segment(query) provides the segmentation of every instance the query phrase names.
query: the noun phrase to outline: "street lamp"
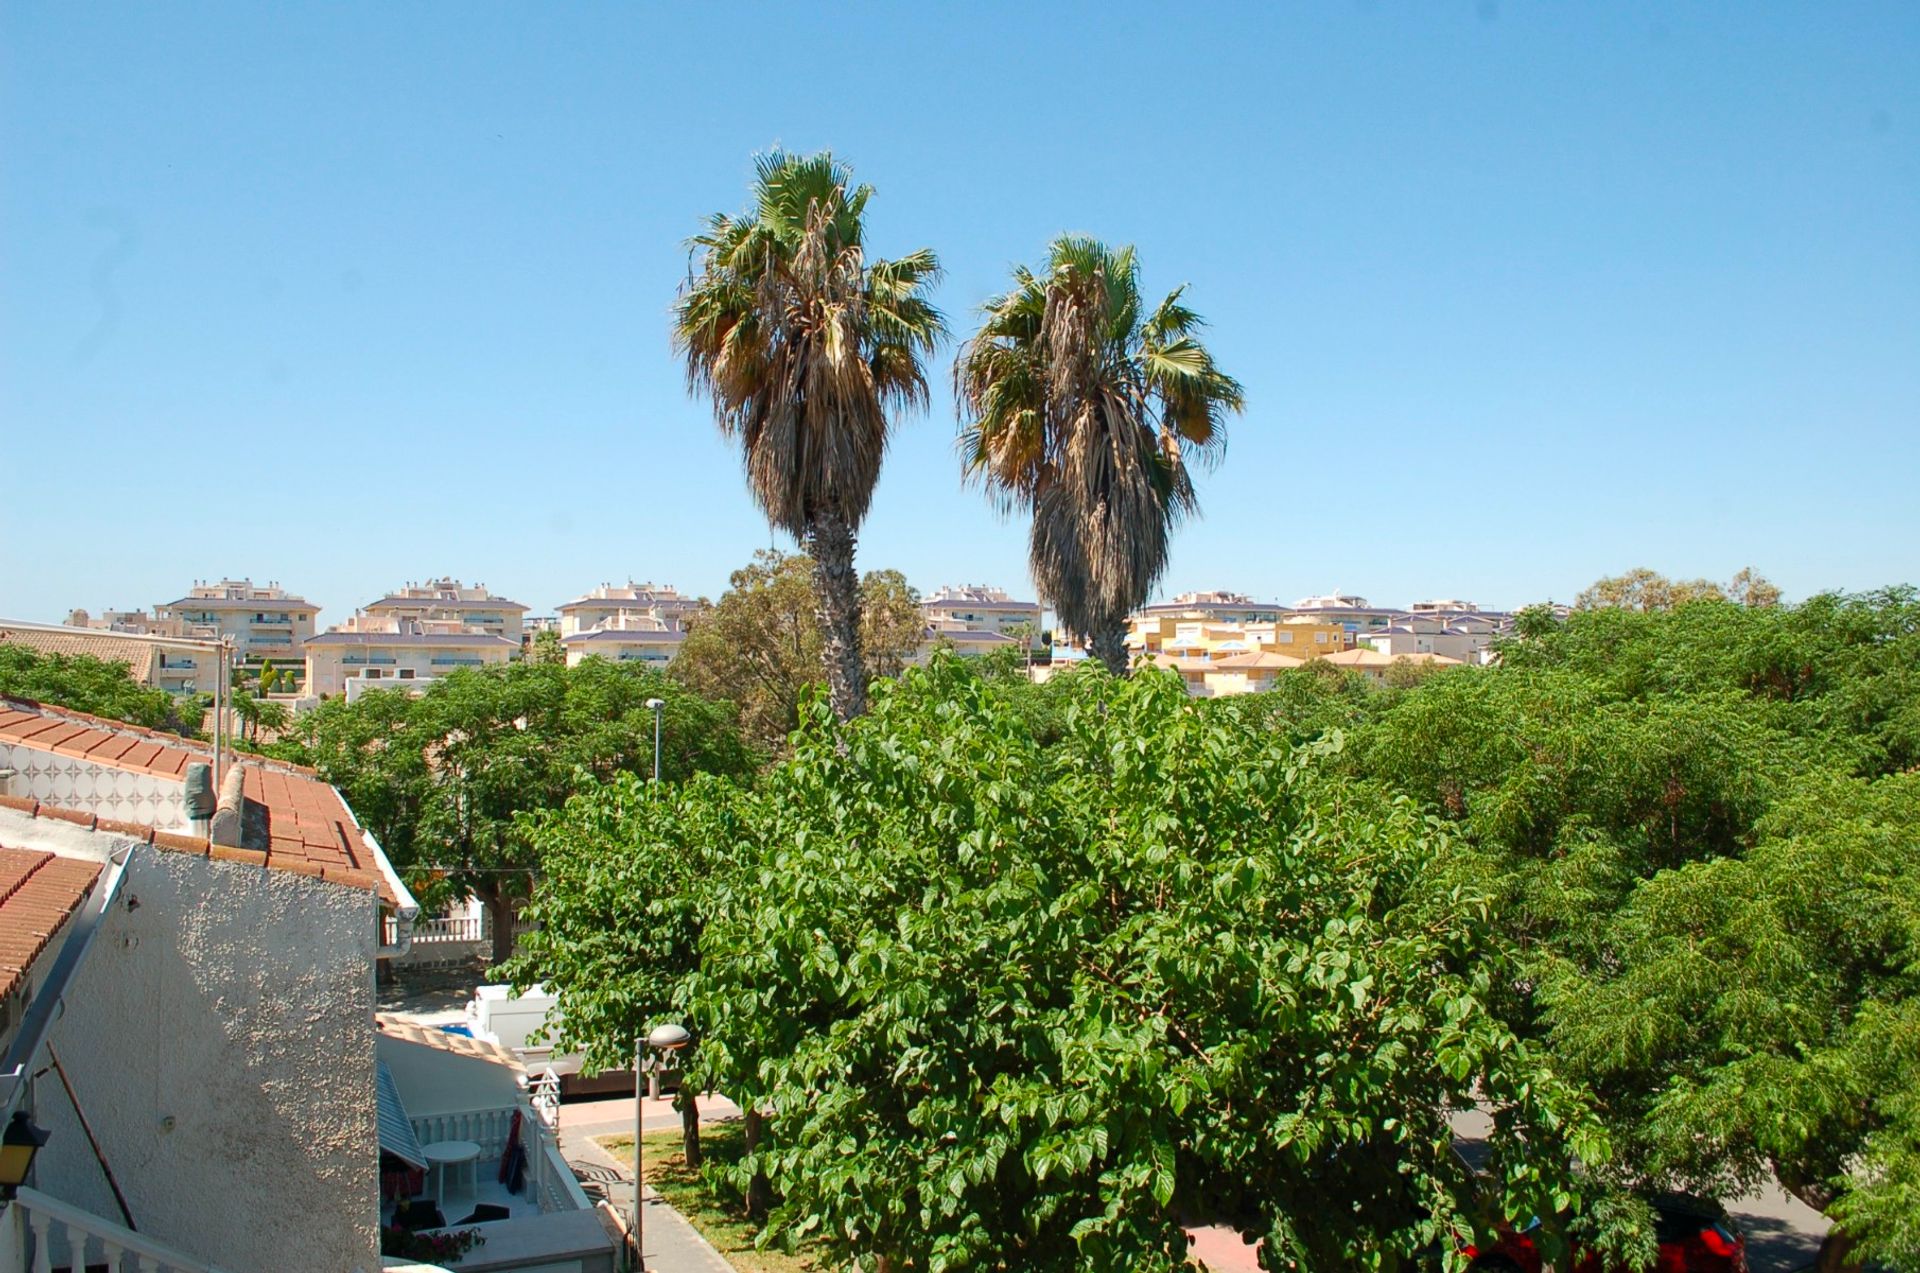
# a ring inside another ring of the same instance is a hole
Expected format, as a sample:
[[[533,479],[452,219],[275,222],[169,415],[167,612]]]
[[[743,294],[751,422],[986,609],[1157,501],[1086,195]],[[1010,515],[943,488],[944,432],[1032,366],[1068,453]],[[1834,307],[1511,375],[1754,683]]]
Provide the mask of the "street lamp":
[[[50,1140],[50,1133],[35,1125],[25,1110],[16,1110],[0,1140],[0,1199],[11,1200],[16,1196],[17,1188],[25,1184],[37,1152]]]
[[[654,713],[654,749],[653,780],[656,784],[660,780],[662,713],[665,704],[664,700],[657,698],[649,698],[644,705]]]
[[[645,1271],[643,1215],[644,1174],[643,1169],[644,1102],[646,1088],[644,1078],[646,1053],[648,1048],[661,1052],[676,1052],[686,1047],[691,1036],[682,1025],[668,1023],[656,1027],[642,1039],[636,1040],[635,1049],[634,1201],[633,1224],[636,1257],[640,1273]],[[650,705],[660,701],[650,699]]]

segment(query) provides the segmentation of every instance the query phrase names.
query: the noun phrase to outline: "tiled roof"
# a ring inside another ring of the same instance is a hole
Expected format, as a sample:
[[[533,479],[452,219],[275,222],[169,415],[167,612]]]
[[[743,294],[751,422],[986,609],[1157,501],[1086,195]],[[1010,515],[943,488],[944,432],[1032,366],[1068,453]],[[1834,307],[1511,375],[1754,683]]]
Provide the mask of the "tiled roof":
[[[100,820],[98,827],[152,842],[157,846],[287,870],[375,891],[389,903],[398,901],[371,845],[367,842],[338,792],[306,767],[249,756],[235,756],[234,762],[242,767],[242,796],[265,817],[263,830],[250,847],[212,846],[203,838],[180,835],[145,825]],[[163,778],[183,780],[188,763],[211,760],[211,749],[195,741],[89,715],[21,700],[0,699],[0,742]],[[30,813],[94,826],[94,814],[0,796],[0,803]]]
[[[134,678],[144,683],[151,683],[157,647],[151,640],[128,635],[84,629],[68,629],[48,626],[0,623],[0,643],[23,646],[46,654],[70,656],[80,655],[127,664]]]
[[[99,863],[57,856],[51,853],[0,846],[0,997],[12,993],[50,941],[89,894],[102,869]]]
[[[121,769],[169,778],[182,776],[188,763],[201,758],[188,749],[190,744],[178,736],[20,700],[0,699],[0,741]]]
[[[1268,669],[1285,669],[1303,666],[1307,660],[1301,658],[1270,651],[1260,650],[1220,658],[1213,661],[1212,666],[1219,669],[1230,671]]]
[[[523,1070],[522,1062],[514,1053],[500,1045],[422,1025],[395,1014],[375,1013],[375,1021],[380,1033],[394,1039],[508,1066],[517,1071]]]

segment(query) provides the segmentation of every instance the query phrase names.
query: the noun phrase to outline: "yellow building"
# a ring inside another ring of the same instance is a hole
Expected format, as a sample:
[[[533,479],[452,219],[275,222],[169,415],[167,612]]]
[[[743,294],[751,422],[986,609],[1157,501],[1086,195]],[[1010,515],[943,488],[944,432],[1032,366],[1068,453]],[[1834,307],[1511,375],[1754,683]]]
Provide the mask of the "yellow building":
[[[1277,677],[1287,670],[1304,666],[1307,660],[1265,650],[1245,652],[1212,659],[1202,675],[1205,696],[1217,697],[1262,692],[1273,688]]]
[[[1352,637],[1343,625],[1304,616],[1296,616],[1283,621],[1245,625],[1247,640],[1260,648],[1302,659],[1328,655],[1351,648]]]

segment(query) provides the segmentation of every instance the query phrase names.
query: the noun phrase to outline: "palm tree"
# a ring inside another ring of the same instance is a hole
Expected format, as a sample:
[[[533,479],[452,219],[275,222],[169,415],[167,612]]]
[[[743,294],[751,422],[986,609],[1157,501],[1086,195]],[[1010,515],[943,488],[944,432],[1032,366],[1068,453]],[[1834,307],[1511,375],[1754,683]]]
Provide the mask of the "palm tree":
[[[1094,653],[1117,675],[1126,672],[1125,623],[1165,572],[1173,528],[1197,507],[1186,456],[1216,461],[1225,446],[1224,417],[1243,408],[1242,387],[1218,368],[1195,334],[1204,322],[1181,302],[1182,287],[1149,312],[1143,311],[1134,249],[1065,235],[1054,242],[1044,274],[1016,267],[1014,289],[985,303],[981,328],[962,349],[954,370],[964,468],[1007,512],[1024,509],[1031,513],[1030,564],[1036,585],[1055,608],[1063,626],[1088,638]]]
[[[860,643],[860,585],[854,566],[855,536],[869,507],[891,431],[891,412],[927,401],[924,361],[945,333],[943,320],[927,296],[939,273],[935,255],[926,248],[891,261],[868,258],[863,243],[863,216],[872,188],[853,185],[850,170],[826,153],[803,158],[776,152],[757,158],[751,206],[740,216],[716,215],[691,245],[698,262],[675,307],[674,341],[685,361],[690,388],[709,393],[721,431],[741,444],[749,489],[771,523],[799,540],[815,565],[824,638],[823,653],[833,709],[843,719],[862,713],[866,698]]]

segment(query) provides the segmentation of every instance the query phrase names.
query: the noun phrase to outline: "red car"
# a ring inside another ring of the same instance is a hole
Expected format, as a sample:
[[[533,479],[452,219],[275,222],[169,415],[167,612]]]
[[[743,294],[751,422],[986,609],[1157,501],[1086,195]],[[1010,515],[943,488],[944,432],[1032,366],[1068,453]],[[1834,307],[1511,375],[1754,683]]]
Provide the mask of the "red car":
[[[1655,1210],[1658,1251],[1651,1273],[1747,1273],[1744,1237],[1718,1202],[1669,1193],[1648,1200]],[[1528,1232],[1508,1232],[1493,1246],[1484,1250],[1470,1245],[1463,1249],[1471,1260],[1471,1273],[1542,1273],[1543,1260]],[[1599,1255],[1575,1252],[1574,1273],[1615,1273],[1602,1264]],[[1620,1273],[1628,1273],[1626,1266],[1617,1266]]]

